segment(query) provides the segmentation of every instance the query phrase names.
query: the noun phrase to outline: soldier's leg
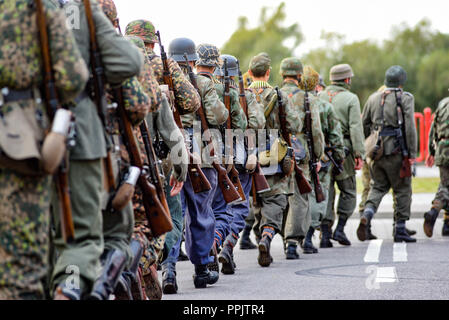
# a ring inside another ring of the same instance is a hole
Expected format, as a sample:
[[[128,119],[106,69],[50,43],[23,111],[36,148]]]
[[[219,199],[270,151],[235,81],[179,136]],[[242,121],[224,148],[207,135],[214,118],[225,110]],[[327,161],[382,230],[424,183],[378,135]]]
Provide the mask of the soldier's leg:
[[[224,199],[223,194],[220,188],[216,188],[215,195],[213,196],[212,209],[214,213],[215,219],[215,232],[214,241],[217,249],[222,246],[224,241],[230,232],[230,225],[232,222],[232,213]]]
[[[54,242],[58,257],[52,274],[51,287],[53,293],[59,285],[67,290],[66,295],[73,295],[69,298],[75,299],[89,293],[100,269],[100,257],[103,252],[102,218],[100,205],[102,188],[102,167],[101,160],[93,160],[89,161],[70,161],[69,182],[73,220],[75,228],[75,242],[66,244],[60,232],[59,205],[58,201],[52,203],[53,208],[52,212],[56,230]]]
[[[329,195],[328,188],[322,183],[322,189],[325,196],[325,200],[321,203],[317,203],[314,190],[312,192],[309,197],[309,207],[311,218],[311,222],[310,227],[314,230],[321,228],[322,235],[320,243],[320,248],[325,248],[332,247],[332,243],[330,243],[330,239],[331,235],[329,229],[329,224],[322,225],[322,221],[326,213],[328,197]]]
[[[249,205],[249,211],[248,215],[245,220],[245,226],[242,232],[240,239],[240,249],[245,250],[258,248],[257,247],[251,240],[250,237],[251,230],[252,230],[255,223],[255,218],[253,202],[253,198],[251,197],[250,196]]]
[[[337,206],[337,214],[339,218],[338,223],[333,235],[333,240],[338,241],[342,245],[348,246],[352,244],[347,238],[344,232],[344,228],[348,220],[352,215],[356,207],[357,196],[356,183],[356,177],[355,175],[348,178],[341,180],[336,181],[340,192],[339,198]]]
[[[44,299],[44,295],[42,283],[46,276],[47,266],[49,215],[51,177],[45,177],[38,178],[24,176],[7,169],[0,169],[0,300],[37,299]]]
[[[359,204],[359,211],[362,215],[365,207],[365,205],[370,189],[370,182],[371,178],[369,170],[369,166],[365,163],[362,170],[362,181],[363,189],[362,194],[361,201]]]
[[[336,181],[334,179],[331,174],[328,191],[328,197],[325,216],[324,217],[322,221],[322,224],[328,224],[331,229],[333,225],[335,220],[335,202],[336,196],[335,185]]]
[[[447,209],[449,205],[449,167],[443,166],[439,166],[440,176],[440,184],[438,190],[432,203],[431,210],[424,214],[425,221],[424,222],[424,230],[425,234],[429,237],[433,237],[433,231],[434,225],[439,214],[442,209]]]

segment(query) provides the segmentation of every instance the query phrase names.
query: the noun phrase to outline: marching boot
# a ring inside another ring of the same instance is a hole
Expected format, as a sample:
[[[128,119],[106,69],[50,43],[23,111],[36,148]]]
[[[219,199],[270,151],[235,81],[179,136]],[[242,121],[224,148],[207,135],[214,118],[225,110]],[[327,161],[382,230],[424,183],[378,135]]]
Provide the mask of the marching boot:
[[[306,237],[304,243],[303,250],[304,254],[314,254],[318,253],[318,249],[313,245],[312,238],[315,231],[316,230],[312,227],[310,227],[306,235]]]
[[[149,299],[150,300],[161,300],[162,298],[162,288],[158,278],[157,268],[156,264],[154,264],[150,266],[150,272],[147,274],[143,276],[143,278],[145,285],[145,291],[146,295]]]
[[[397,221],[396,223],[394,239],[394,242],[398,243],[403,242],[409,243],[413,243],[417,241],[415,238],[411,238],[407,232],[406,231],[405,225],[405,221]]]
[[[369,208],[365,208],[364,212],[360,220],[359,226],[357,230],[357,236],[359,240],[363,242],[364,241],[369,239],[369,235],[368,230],[372,229],[371,228],[371,221],[374,215],[374,211],[372,208],[368,207]]]
[[[373,233],[372,235],[371,228],[371,223],[369,223],[367,227],[367,239],[370,240],[375,240],[377,239],[377,235],[376,237]]]
[[[242,233],[242,235],[240,239],[240,249],[243,250],[248,250],[255,249],[258,247],[251,241],[250,236],[252,226],[248,225],[245,225],[245,227]]]
[[[286,250],[285,249],[286,255],[286,259],[289,260],[296,260],[300,258],[299,254],[297,252],[297,245],[293,243],[288,243]]]
[[[218,272],[208,270],[207,265],[195,265],[195,274],[193,275],[193,279],[195,288],[206,288],[207,284],[211,285],[217,282],[219,278],[219,276]]]
[[[186,255],[182,249],[182,242],[181,240],[179,255],[177,261],[189,261],[189,259],[187,255]]]
[[[414,230],[408,229],[406,226],[406,231],[409,236],[417,235],[415,234],[418,233]],[[393,227],[392,234],[394,238],[395,230],[396,222],[393,223]]]
[[[449,219],[445,219],[443,223],[442,232],[442,236],[444,237],[448,237],[449,235]]]
[[[219,272],[218,254],[217,249],[217,243],[218,242],[214,241],[213,245],[210,251],[210,257],[211,255],[214,259],[213,262],[209,263],[207,266],[208,269],[212,271]]]
[[[321,229],[322,235],[320,243],[320,248],[332,248],[333,246],[332,242],[330,240],[332,236],[330,229],[330,227],[328,223],[322,223],[321,225]]]
[[[143,298],[142,286],[141,286],[138,273],[139,265],[140,260],[143,254],[143,248],[140,242],[135,240],[131,240],[130,247],[132,254],[132,260],[128,268],[124,270],[119,279],[116,289],[114,293],[116,300],[142,300]]]
[[[340,217],[335,231],[333,235],[332,239],[339,242],[339,244],[346,246],[350,246],[352,244],[351,243],[347,238],[344,232],[344,228],[346,224],[347,221],[348,220]]]
[[[176,272],[175,265],[171,263],[167,263],[162,265],[162,285],[163,293],[166,294],[176,294],[178,290],[178,287],[176,279]]]
[[[423,224],[424,232],[428,238],[429,236],[429,238],[433,236],[433,229],[436,221],[438,217],[439,213],[435,208],[432,208],[432,209],[424,214],[424,226]]]
[[[120,277],[126,265],[126,254],[119,250],[115,249],[111,249],[104,252],[102,256],[103,265],[103,269],[101,275],[95,282],[93,286],[92,292],[90,293],[89,300],[108,300],[110,295],[114,292]]]
[[[220,253],[218,260],[222,265],[221,272],[224,274],[234,274],[235,272],[235,264],[233,254],[233,249],[235,246],[237,242],[238,238],[239,237],[231,233],[227,238]]]

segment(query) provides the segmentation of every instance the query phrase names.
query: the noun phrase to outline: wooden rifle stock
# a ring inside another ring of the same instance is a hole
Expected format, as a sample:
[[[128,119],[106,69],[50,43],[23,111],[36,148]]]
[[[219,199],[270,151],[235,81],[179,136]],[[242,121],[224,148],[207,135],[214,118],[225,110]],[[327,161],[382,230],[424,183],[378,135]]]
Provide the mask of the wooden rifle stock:
[[[46,110],[50,119],[53,120],[56,110],[61,107],[55,86],[53,70],[52,69],[51,56],[49,46],[49,42],[47,30],[47,23],[42,0],[36,0],[37,20],[41,48],[43,60],[44,74],[45,99],[47,106]],[[64,240],[68,243],[74,242],[75,236],[75,229],[73,221],[70,194],[68,172],[68,157],[67,150],[54,178],[58,194],[61,207],[60,213],[61,229]]]
[[[135,139],[130,120],[124,108],[122,87],[118,87],[114,92],[118,104],[117,109],[121,126],[122,134],[132,165],[137,167],[141,170],[141,174],[139,178],[138,183],[143,194],[142,199],[144,206],[147,220],[152,232],[153,236],[157,237],[172,230],[173,226],[170,214],[167,210],[165,205],[160,201],[156,187],[148,181],[148,169],[144,165],[139,148]]]
[[[287,130],[286,123],[286,115],[284,105],[282,99],[281,93],[278,87],[275,88],[277,95],[279,111],[279,115],[281,127],[281,134],[283,138],[286,142],[289,147],[292,147],[290,136]],[[297,163],[295,158],[293,154],[293,159],[295,175],[294,176],[299,190],[301,194],[306,194],[311,192],[312,188],[310,184],[307,179],[306,179],[302,170]]]

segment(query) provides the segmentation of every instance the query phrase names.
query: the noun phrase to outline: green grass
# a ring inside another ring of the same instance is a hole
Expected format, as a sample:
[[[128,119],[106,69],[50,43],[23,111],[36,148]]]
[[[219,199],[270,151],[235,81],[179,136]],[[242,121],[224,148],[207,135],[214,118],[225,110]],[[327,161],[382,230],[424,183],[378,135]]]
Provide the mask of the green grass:
[[[413,193],[431,193],[433,194],[437,192],[439,183],[440,182],[440,178],[413,178],[412,183],[412,187]],[[357,178],[357,191],[360,195],[361,194],[363,189],[363,186],[361,178]]]

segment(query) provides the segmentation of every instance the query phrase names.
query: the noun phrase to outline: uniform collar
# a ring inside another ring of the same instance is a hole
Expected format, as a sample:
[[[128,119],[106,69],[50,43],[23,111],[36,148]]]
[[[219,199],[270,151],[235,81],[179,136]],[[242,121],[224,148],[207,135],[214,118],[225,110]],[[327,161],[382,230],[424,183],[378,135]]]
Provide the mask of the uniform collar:
[[[272,88],[272,87],[268,82],[262,81],[253,81],[249,87],[251,89],[259,89]]]

